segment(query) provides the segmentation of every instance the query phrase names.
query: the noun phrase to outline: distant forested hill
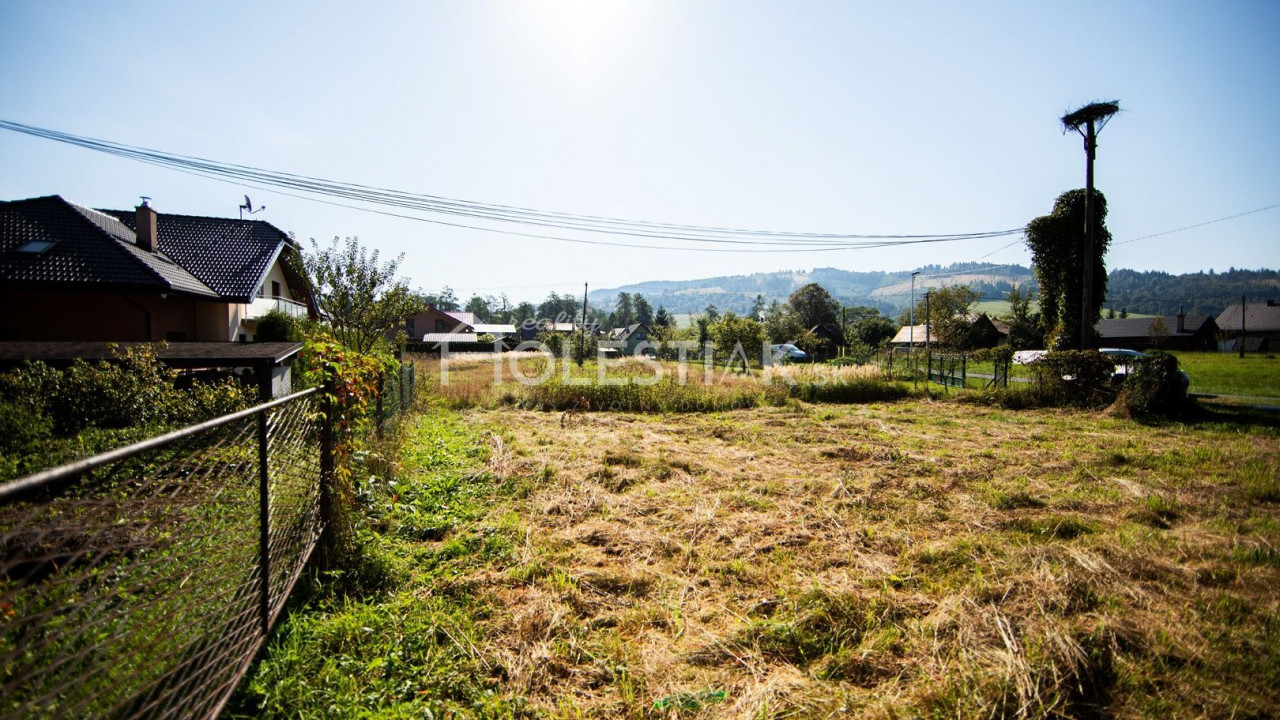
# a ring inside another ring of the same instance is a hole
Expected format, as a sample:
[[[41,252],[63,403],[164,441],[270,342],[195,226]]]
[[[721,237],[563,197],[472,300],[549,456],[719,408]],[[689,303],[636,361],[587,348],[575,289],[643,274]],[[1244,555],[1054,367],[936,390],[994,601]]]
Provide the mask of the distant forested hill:
[[[791,292],[809,283],[818,283],[845,305],[867,305],[879,307],[886,312],[894,312],[910,303],[911,271],[854,271],[827,267],[810,270],[793,270],[682,281],[655,281],[590,292],[591,305],[601,308],[612,308],[619,292],[640,293],[654,307],[662,306],[672,313],[699,313],[712,303],[721,311],[731,310],[741,313],[749,311],[758,294],[768,303],[773,300],[785,301]],[[993,297],[1001,297],[1016,284],[1035,284],[1031,273],[1026,267],[1010,266],[994,269],[982,264],[967,263],[947,266],[930,265],[922,267],[916,285],[918,295],[927,287],[966,283]]]
[[[827,267],[810,270],[792,270],[681,281],[655,281],[590,292],[590,302],[596,308],[613,309],[619,292],[640,293],[655,308],[662,306],[672,313],[700,313],[710,304],[722,311],[748,312],[758,294],[767,301],[785,301],[791,291],[815,281],[845,305],[867,305],[877,307],[887,314],[895,314],[910,304],[911,271],[854,271]],[[1120,269],[1109,272],[1106,307],[1141,314],[1175,314],[1181,306],[1187,314],[1217,314],[1244,295],[1253,299],[1280,298],[1280,273],[1274,270],[1232,270],[1222,273],[1204,272],[1181,275]],[[1037,288],[1032,270],[1021,265],[994,267],[976,263],[962,263],[945,266],[929,265],[920,268],[915,287],[918,301],[926,288],[965,283],[979,292],[987,300],[1001,300],[1012,287]]]
[[[1152,271],[1116,270],[1109,273],[1107,306],[1118,311],[1123,308],[1135,313],[1158,315],[1176,314],[1180,307],[1188,314],[1203,314],[1216,315],[1233,303],[1239,303],[1242,294],[1254,301],[1269,299],[1280,300],[1280,273],[1274,270],[1238,270],[1234,268],[1222,273],[1206,272],[1178,275]]]

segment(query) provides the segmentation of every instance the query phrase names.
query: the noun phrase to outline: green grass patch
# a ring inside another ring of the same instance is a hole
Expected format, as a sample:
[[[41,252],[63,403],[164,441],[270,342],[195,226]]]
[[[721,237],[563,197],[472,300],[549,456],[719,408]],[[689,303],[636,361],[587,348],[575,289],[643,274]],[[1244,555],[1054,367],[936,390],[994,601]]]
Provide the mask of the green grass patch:
[[[509,564],[518,530],[509,521],[490,526],[478,524],[496,501],[518,485],[499,482],[484,470],[489,450],[481,431],[464,423],[458,413],[438,407],[408,419],[397,474],[381,477],[358,472],[358,507],[364,518],[363,556],[366,563],[381,564],[390,580],[379,594],[352,593],[345,574],[361,572],[359,566],[323,574],[312,580],[310,597],[277,628],[265,653],[235,697],[229,714],[234,717],[354,717],[411,718],[433,717],[520,718],[534,716],[522,699],[498,691],[503,670],[500,661],[478,649],[484,640],[480,624],[489,611],[483,600],[451,580],[478,566]]]
[[[1189,393],[1234,395],[1254,397],[1280,398],[1280,360],[1274,356],[1248,354],[1242,359],[1233,353],[1176,352],[1180,367],[1191,379]]]

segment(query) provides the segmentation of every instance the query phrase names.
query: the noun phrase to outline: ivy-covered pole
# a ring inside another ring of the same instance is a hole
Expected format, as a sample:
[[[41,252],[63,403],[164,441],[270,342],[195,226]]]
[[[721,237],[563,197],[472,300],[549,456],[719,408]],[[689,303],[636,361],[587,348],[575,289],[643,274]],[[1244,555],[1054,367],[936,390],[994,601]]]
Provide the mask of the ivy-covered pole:
[[[1060,118],[1065,130],[1073,130],[1082,135],[1086,154],[1085,227],[1083,261],[1083,287],[1079,349],[1084,350],[1092,348],[1095,321],[1093,306],[1094,264],[1093,260],[1095,244],[1094,231],[1093,166],[1096,155],[1096,135],[1114,114],[1119,111],[1118,101],[1091,103]]]

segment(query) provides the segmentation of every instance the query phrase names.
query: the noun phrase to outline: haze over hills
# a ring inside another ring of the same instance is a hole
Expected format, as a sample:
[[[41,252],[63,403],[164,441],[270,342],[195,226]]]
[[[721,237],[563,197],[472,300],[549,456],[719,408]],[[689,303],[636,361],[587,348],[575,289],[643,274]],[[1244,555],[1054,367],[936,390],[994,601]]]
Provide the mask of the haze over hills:
[[[861,272],[828,267],[809,270],[791,270],[680,281],[653,281],[591,291],[589,297],[592,306],[612,309],[620,292],[642,294],[654,308],[661,306],[673,313],[700,313],[710,304],[722,311],[749,312],[758,294],[768,301],[785,301],[791,292],[809,283],[818,283],[844,305],[874,305],[886,314],[894,314],[910,305],[912,270]],[[1178,275],[1160,272],[1117,269],[1109,272],[1106,307],[1144,314],[1175,314],[1180,309],[1189,314],[1216,314],[1245,295],[1255,300],[1280,299],[1280,273],[1274,270],[1239,270],[1232,268],[1223,273],[1211,271]],[[945,266],[927,265],[920,268],[915,282],[917,301],[927,288],[965,283],[982,294],[984,300],[1001,300],[1015,287],[1037,289],[1033,270],[1019,265],[992,266],[974,263],[962,263]]]

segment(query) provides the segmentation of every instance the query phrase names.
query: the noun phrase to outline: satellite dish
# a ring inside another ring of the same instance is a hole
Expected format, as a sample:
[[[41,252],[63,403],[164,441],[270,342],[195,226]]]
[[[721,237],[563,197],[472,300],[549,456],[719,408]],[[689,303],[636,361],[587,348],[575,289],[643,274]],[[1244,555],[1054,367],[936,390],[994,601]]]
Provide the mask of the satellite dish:
[[[239,206],[240,214],[240,219],[242,219],[246,211],[251,215],[258,213],[266,209],[266,206],[261,206],[255,210],[252,205],[251,200],[248,195],[244,195],[244,204]]]

